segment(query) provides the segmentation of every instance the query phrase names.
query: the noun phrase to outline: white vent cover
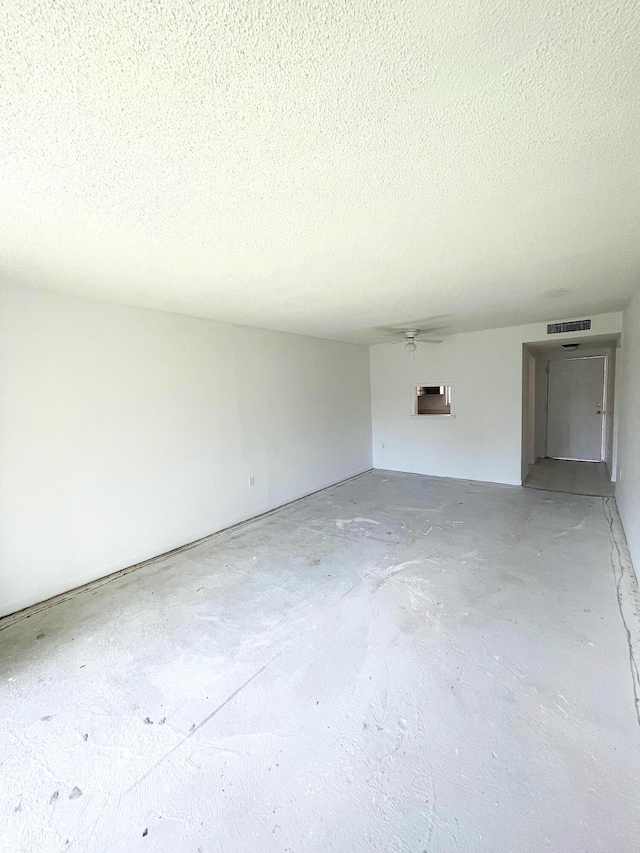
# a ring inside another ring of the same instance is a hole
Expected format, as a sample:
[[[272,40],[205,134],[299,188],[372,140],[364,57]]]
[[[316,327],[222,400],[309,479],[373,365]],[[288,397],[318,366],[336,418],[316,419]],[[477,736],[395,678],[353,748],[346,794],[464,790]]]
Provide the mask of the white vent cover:
[[[548,324],[547,329],[547,334],[555,334],[580,331],[586,331],[591,329],[591,319]]]

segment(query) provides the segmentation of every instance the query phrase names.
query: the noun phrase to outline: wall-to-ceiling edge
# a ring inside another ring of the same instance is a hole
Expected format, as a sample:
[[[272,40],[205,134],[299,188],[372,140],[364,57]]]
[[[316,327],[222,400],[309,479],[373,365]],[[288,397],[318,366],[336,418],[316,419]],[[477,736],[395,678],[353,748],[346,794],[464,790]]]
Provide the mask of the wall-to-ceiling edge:
[[[373,458],[375,467],[438,476],[511,484],[521,483],[535,451],[533,436],[524,439],[523,418],[529,379],[534,380],[534,367],[526,363],[524,345],[549,340],[545,322],[445,336],[441,345],[420,344],[414,356],[404,351],[403,347],[384,344],[371,346],[371,367],[373,438]],[[455,417],[412,417],[411,393],[414,385],[449,384],[454,385]],[[601,336],[618,336],[622,328],[622,313],[592,315],[591,330],[563,335],[563,339],[580,340]]]
[[[371,426],[368,347],[239,326],[41,291],[4,287],[0,293],[0,615],[7,614],[192,541],[371,468]]]
[[[40,291],[5,287],[0,293],[0,615],[9,613],[259,514],[375,466],[425,474],[517,484],[522,481],[523,344],[544,339],[544,324],[451,335],[439,346],[421,345],[414,359],[400,347],[380,345],[371,348],[227,324]],[[623,351],[617,369],[616,406],[619,411],[617,500],[634,561],[640,563],[640,296],[636,296],[624,313]],[[453,384],[455,416],[425,420],[411,416],[411,388],[416,384]],[[592,334],[618,334],[622,328],[622,314],[594,316]]]

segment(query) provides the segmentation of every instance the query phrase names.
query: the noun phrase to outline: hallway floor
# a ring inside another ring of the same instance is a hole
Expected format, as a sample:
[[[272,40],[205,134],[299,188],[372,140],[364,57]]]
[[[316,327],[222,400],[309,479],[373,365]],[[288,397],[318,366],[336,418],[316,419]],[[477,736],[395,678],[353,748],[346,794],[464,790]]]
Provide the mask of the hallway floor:
[[[605,463],[582,462],[541,458],[535,463],[523,485],[528,488],[538,489],[593,496],[612,497],[615,492],[614,485],[611,481],[609,470]]]
[[[632,852],[640,836],[640,728],[630,663],[636,667],[638,596],[613,500],[376,470],[131,572],[95,584],[0,622],[0,738],[3,767],[1,841],[4,849],[16,851],[247,853],[381,853]]]

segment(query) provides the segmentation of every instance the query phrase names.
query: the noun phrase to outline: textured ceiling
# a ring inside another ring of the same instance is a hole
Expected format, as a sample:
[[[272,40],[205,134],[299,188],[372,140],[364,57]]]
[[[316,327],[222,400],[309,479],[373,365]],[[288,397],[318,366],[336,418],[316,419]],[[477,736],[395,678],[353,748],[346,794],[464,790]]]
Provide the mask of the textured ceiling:
[[[0,6],[0,279],[223,320],[349,340],[376,341],[372,328],[440,316],[452,331],[551,319],[620,308],[640,281],[640,4],[635,0],[539,0],[530,4],[513,0],[338,0],[190,0],[4,0]]]

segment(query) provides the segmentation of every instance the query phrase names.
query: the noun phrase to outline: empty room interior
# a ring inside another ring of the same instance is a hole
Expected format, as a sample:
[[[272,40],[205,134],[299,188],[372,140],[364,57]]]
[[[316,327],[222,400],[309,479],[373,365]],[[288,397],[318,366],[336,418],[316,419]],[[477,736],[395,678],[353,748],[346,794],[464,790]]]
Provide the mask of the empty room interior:
[[[640,600],[636,572],[640,561],[640,1],[513,2],[238,0],[133,0],[117,3],[4,0],[0,16],[0,849],[18,853],[170,853],[631,853],[640,849]]]

